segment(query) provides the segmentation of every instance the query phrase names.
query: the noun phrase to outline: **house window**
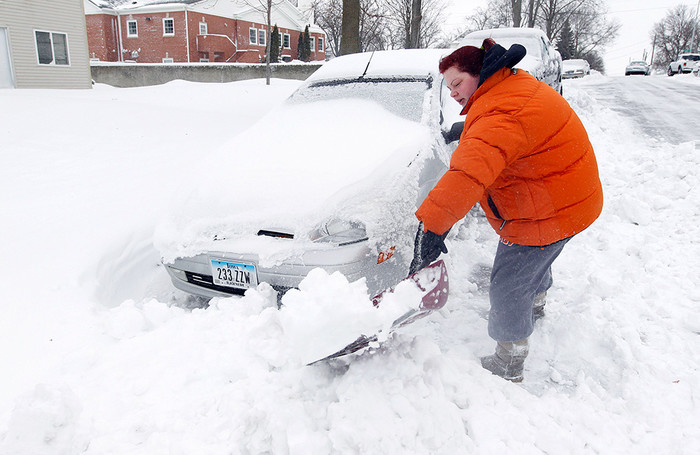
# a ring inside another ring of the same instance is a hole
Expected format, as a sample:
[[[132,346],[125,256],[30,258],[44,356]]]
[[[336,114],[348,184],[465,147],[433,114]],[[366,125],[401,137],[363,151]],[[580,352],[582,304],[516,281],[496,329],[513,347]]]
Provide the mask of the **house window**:
[[[39,64],[52,65],[69,65],[68,48],[67,35],[63,33],[59,33],[40,31],[35,31],[35,37],[38,60]]]
[[[137,22],[134,20],[127,20],[126,25],[127,23],[127,37],[138,37],[138,33]]]
[[[315,37],[310,37],[310,50],[313,52],[315,52]]]
[[[163,21],[163,36],[174,36],[174,19],[172,18],[164,18]]]
[[[283,35],[283,47],[286,49],[290,49],[290,43],[291,39],[290,38],[290,34],[286,33],[284,34]]]
[[[257,44],[257,29],[253,28],[250,28],[249,31],[249,40],[250,44]]]
[[[324,42],[322,37],[319,37],[318,40],[318,51],[320,52],[324,52],[324,48],[323,44]]]
[[[263,46],[267,45],[266,44],[266,30],[261,29],[259,30],[258,31],[258,45]]]
[[[171,57],[165,57],[167,58],[162,58],[162,63],[174,63],[174,59]]]
[[[202,35],[207,35],[208,33],[208,24],[205,22],[200,22],[199,25],[199,34]]]

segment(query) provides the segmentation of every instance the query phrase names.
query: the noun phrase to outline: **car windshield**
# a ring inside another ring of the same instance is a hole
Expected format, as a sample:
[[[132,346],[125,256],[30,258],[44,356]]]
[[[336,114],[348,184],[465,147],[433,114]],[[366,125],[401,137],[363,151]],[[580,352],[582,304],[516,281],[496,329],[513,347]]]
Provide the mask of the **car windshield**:
[[[700,55],[695,55],[695,54],[693,55],[685,55],[681,57],[685,60],[697,61],[700,60]]]
[[[646,62],[638,61],[633,61],[635,62],[631,62],[630,65],[641,66],[646,66]]]
[[[403,118],[414,121],[420,122],[422,116],[424,97],[432,82],[431,78],[368,78],[362,79],[323,81],[317,82],[300,88],[288,99],[289,103],[294,104],[343,99],[358,99],[375,101],[390,112]]]
[[[563,66],[567,68],[575,68],[579,69],[584,67],[585,66],[585,62],[581,60],[566,60],[562,62]]]

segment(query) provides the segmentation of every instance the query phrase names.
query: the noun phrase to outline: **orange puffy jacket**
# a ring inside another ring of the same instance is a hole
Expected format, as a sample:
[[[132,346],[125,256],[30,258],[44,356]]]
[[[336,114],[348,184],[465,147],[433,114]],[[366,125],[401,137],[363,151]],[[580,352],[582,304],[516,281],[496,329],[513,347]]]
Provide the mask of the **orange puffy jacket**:
[[[593,223],[602,211],[603,196],[595,155],[582,123],[565,99],[549,86],[537,80],[525,71],[503,68],[487,79],[470,98],[462,113],[466,113],[465,124],[459,143],[452,156],[449,168],[416,212],[417,218],[424,223],[424,228],[441,235],[466,215],[478,200],[491,225],[503,239],[522,245],[544,246],[578,233]]]

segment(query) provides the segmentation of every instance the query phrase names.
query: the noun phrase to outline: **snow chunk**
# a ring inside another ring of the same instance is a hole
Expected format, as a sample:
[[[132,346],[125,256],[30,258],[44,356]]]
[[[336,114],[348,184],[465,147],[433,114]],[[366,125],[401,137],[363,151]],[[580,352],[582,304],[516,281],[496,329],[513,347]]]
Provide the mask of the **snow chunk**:
[[[280,322],[293,355],[299,362],[310,363],[338,351],[357,339],[361,335],[371,336],[375,334],[386,337],[393,321],[410,310],[419,307],[423,293],[413,283],[403,282],[398,285],[394,293],[386,295],[377,308],[372,303],[364,279],[351,283],[341,274],[337,272],[330,274],[321,269],[313,269],[301,283],[298,290],[289,290],[282,299],[283,306],[280,313]]]

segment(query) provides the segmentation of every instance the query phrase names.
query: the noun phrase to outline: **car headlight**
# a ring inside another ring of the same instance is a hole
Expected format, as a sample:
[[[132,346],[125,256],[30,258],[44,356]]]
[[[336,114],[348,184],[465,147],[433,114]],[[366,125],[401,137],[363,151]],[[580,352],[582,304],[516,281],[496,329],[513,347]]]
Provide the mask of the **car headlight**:
[[[335,243],[341,246],[360,242],[368,239],[364,224],[356,221],[350,221],[338,219],[332,219],[325,222],[313,230],[310,235],[311,240],[315,242],[331,243]]]

